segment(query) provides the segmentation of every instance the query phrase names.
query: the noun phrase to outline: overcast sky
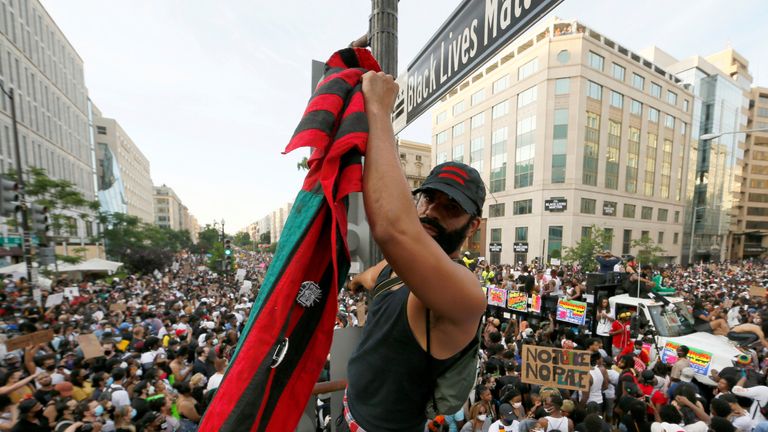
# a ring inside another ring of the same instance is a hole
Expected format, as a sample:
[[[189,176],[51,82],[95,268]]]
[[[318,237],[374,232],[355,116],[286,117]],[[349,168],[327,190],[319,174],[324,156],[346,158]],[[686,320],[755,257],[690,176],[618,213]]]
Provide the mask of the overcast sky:
[[[116,119],[150,160],[153,183],[170,185],[202,224],[225,218],[228,233],[240,229],[294,198],[304,177],[295,164],[307,153],[301,150],[289,155],[281,154],[301,116],[310,93],[310,60],[323,60],[367,31],[370,0],[323,0],[265,1],[243,0],[129,0],[117,1],[80,0],[42,0],[44,6],[82,57],[90,97],[106,116]],[[768,85],[768,48],[762,30],[768,19],[768,3],[763,0],[634,0],[566,0],[552,13],[561,18],[575,18],[634,51],[654,44],[678,58],[714,53],[731,45],[748,59],[756,84]],[[400,0],[399,13],[399,69],[406,66],[460,1],[456,0]],[[430,124],[426,115],[401,134],[405,138],[429,142]]]

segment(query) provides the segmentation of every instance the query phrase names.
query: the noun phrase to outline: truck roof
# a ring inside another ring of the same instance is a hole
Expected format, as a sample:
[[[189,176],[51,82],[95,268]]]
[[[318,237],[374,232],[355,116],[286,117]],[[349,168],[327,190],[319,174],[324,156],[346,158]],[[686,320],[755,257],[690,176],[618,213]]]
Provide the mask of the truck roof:
[[[646,306],[661,305],[663,304],[650,299],[644,298],[632,297],[627,294],[620,295],[609,297],[609,303],[613,305],[613,304],[618,303],[629,305],[637,307],[640,304],[645,304]],[[683,298],[673,297],[665,297],[672,303],[676,303],[683,302]]]

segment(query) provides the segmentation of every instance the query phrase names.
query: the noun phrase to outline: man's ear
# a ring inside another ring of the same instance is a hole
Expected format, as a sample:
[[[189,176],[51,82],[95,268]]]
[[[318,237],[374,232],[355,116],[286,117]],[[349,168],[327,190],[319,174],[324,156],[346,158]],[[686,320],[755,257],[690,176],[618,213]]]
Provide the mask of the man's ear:
[[[473,217],[472,221],[471,221],[469,230],[468,231],[467,238],[471,238],[479,228],[481,222],[481,218],[479,217]]]

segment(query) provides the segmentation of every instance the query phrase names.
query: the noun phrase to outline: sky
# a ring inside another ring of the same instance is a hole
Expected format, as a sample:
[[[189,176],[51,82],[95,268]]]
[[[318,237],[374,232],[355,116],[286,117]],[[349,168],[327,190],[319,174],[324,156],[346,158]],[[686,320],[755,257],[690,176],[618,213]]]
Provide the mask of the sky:
[[[303,114],[310,93],[311,60],[323,60],[367,32],[371,4],[369,0],[304,0],[282,1],[244,0],[41,0],[45,8],[84,61],[85,79],[92,100],[105,116],[116,119],[150,161],[153,183],[170,185],[202,225],[225,219],[227,232],[235,232],[295,198],[305,174],[295,166],[308,151],[301,149],[287,155],[281,154]],[[642,0],[564,0],[550,15],[577,20],[635,52],[654,44],[677,58],[711,54],[731,46],[748,59],[755,84],[768,86],[768,45],[761,36],[768,14],[768,3],[763,0]],[[455,8],[459,0],[399,0],[398,70],[403,70]],[[428,113],[405,129],[400,137],[430,143],[431,128]]]

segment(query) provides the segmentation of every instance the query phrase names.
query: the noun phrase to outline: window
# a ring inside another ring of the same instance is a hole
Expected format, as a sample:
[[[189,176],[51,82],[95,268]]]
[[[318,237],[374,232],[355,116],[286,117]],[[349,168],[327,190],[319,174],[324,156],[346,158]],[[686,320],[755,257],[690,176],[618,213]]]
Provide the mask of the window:
[[[657,98],[661,98],[661,93],[662,91],[661,86],[654,82],[651,82],[650,87],[650,93],[652,96]]]
[[[649,239],[650,237],[650,231],[644,230],[642,230],[641,233],[641,239]]]
[[[516,142],[515,159],[515,188],[519,188],[531,186],[533,182],[534,169],[533,167],[535,152],[536,115],[532,115],[524,118],[518,121]]]
[[[616,216],[617,214],[618,203],[613,201],[603,201],[602,215],[605,216]]]
[[[520,242],[527,242],[528,238],[528,228],[526,227],[516,227],[515,230],[515,241]]]
[[[687,130],[687,124],[684,122],[681,121],[679,122],[680,126],[680,133],[681,135],[685,135]]]
[[[452,156],[452,160],[456,162],[462,162],[463,164],[464,156],[464,145],[462,144],[458,144],[454,146]]]
[[[674,125],[675,119],[674,117],[668,114],[666,114],[665,117],[665,127],[672,129],[674,129]]]
[[[632,83],[633,87],[639,90],[644,90],[644,77],[638,74],[634,73],[633,72],[633,76]]]
[[[683,102],[683,111],[688,112],[689,106],[689,101],[686,99],[684,99]]]
[[[526,199],[528,200],[513,201],[513,214],[515,215],[532,214],[532,199]]]
[[[570,79],[568,78],[560,78],[562,79],[557,79],[555,82],[555,94],[557,95],[561,95],[568,94],[569,92],[569,87]]]
[[[530,76],[538,70],[538,57],[521,66],[518,70],[518,80],[522,80]]]
[[[631,249],[632,234],[632,230],[626,230],[626,228],[623,232],[622,247],[622,254],[629,254]]]
[[[676,245],[678,244],[679,240],[679,233],[673,233],[673,244]]]
[[[552,166],[551,183],[564,183],[565,179],[567,152],[568,115],[568,109],[555,109],[554,114],[553,139],[552,152]]]
[[[491,153],[490,192],[505,191],[507,159],[507,147],[508,129],[506,126],[494,131],[492,138]]]
[[[658,221],[663,222],[667,222],[668,218],[668,210],[666,209],[660,209],[662,208],[658,209],[658,213],[657,217]]]
[[[623,82],[625,77],[625,68],[622,66],[615,63],[613,63],[612,70],[612,76],[616,79]]]
[[[538,87],[534,86],[522,92],[518,96],[518,103],[517,107],[520,108],[525,106],[536,101],[537,97],[537,88]]]
[[[489,231],[491,231],[491,242],[501,242],[502,236],[502,229],[500,228],[493,228]]]
[[[620,158],[621,136],[621,123],[617,122],[613,120],[609,120],[608,142],[606,160],[605,187],[608,189],[618,190]]]
[[[657,237],[657,244],[663,244],[664,240],[664,232],[658,232]]]
[[[471,140],[470,145],[470,165],[474,168],[482,174],[483,164],[484,137],[476,137]]]
[[[767,108],[762,107],[757,109],[757,115],[761,117],[768,117],[768,108]]]
[[[562,64],[566,64],[569,62],[570,58],[570,54],[568,50],[562,50],[558,52],[557,57],[558,62]]]
[[[634,115],[641,116],[642,116],[642,103],[636,100],[632,99],[631,102],[630,109],[630,113]]]
[[[659,111],[653,107],[649,107],[648,116],[648,120],[652,122],[657,123],[659,122]]]
[[[657,135],[649,133],[648,138],[646,154],[645,172],[644,191],[645,196],[653,196],[655,187],[655,168],[657,156]]]
[[[599,138],[600,116],[591,112],[587,112],[587,120],[585,128],[585,145],[583,161],[582,176],[582,182],[584,185],[597,186],[598,154],[599,156]]]
[[[680,211],[675,211],[674,214],[674,223],[678,223],[679,221]]]
[[[509,75],[507,74],[495,81],[494,81],[492,90],[493,94],[496,94],[508,88],[509,86]]]
[[[582,226],[581,231],[581,239],[589,238],[591,235],[592,231],[591,226]]]
[[[668,90],[667,93],[667,102],[672,105],[675,105],[676,107],[677,101],[677,94],[674,92],[670,90]]]
[[[470,121],[471,129],[475,129],[480,127],[483,126],[484,122],[484,112],[482,112],[472,117]]]
[[[640,132],[639,128],[629,127],[629,133],[627,151],[627,159],[625,175],[625,188],[626,192],[633,193],[637,192],[640,143]]]
[[[662,198],[668,199],[670,195],[671,170],[672,166],[672,141],[668,139],[664,139],[662,151],[661,181],[660,188],[660,194]]]
[[[636,206],[633,204],[624,204],[623,209],[623,217],[628,218],[635,218]]]
[[[478,104],[484,100],[485,98],[485,93],[484,89],[482,89],[472,94],[471,99],[471,105],[473,106]]]
[[[107,128],[104,126],[97,126],[97,134],[107,135]]]
[[[613,91],[611,91],[611,100],[610,102],[611,106],[618,108],[623,108],[623,95],[620,93]]]
[[[457,137],[463,134],[465,130],[464,123],[463,122],[456,124],[452,129],[452,135],[453,137]]]
[[[588,97],[598,100],[602,100],[602,86],[591,81],[587,81],[587,93]]]
[[[581,204],[580,213],[585,214],[595,214],[596,212],[596,199],[581,198]]]
[[[453,116],[456,116],[464,112],[465,106],[464,102],[463,100],[459,102],[455,104],[454,103],[452,110]]]
[[[441,132],[436,135],[435,140],[436,144],[438,145],[442,144],[446,142],[448,137],[448,131],[446,130]]]
[[[448,159],[448,153],[445,151],[441,151],[443,152],[438,152],[437,157],[437,164],[440,164],[446,162]]]
[[[603,71],[604,57],[601,56],[589,50],[588,57],[587,61],[589,66],[596,70]]]
[[[509,113],[509,100],[506,100],[492,107],[492,118],[495,119],[499,118]]]
[[[435,124],[438,124],[444,122],[447,118],[447,112],[445,111],[438,113],[436,117]]]
[[[603,249],[608,250],[612,250],[612,244],[614,236],[613,228],[604,228],[603,230],[604,234],[604,238]]]
[[[756,193],[750,192],[748,195],[748,201],[751,202],[764,203],[768,203],[768,194],[760,193]]]
[[[503,203],[499,203],[497,204],[490,204],[489,207],[489,218],[500,217],[504,217],[505,215],[505,204]]]
[[[560,258],[562,251],[563,226],[550,226],[548,232],[547,253],[548,261],[552,258]]]
[[[641,219],[646,220],[651,220],[652,218],[653,209],[654,208],[650,207],[643,206],[641,210]]]

